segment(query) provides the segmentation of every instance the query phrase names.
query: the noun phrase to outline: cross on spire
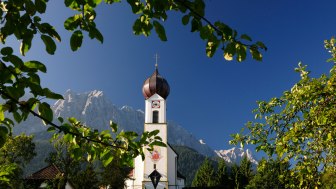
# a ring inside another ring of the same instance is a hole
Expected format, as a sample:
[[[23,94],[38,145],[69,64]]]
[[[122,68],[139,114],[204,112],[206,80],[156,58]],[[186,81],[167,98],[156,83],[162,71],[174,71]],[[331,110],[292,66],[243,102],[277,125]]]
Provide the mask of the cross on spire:
[[[157,69],[158,65],[158,59],[160,58],[158,54],[157,53],[154,55],[155,61],[155,66]]]

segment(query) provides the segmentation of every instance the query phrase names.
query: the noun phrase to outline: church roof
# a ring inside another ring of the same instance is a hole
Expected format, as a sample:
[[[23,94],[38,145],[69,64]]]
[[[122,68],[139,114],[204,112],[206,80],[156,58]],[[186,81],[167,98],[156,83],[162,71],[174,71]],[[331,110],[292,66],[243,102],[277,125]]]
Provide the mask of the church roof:
[[[145,80],[143,86],[142,91],[145,98],[146,99],[150,98],[152,95],[157,94],[161,96],[162,98],[166,99],[168,96],[170,92],[170,87],[166,79],[164,78],[159,74],[157,66],[156,67],[154,73],[148,78]]]
[[[63,173],[53,164],[52,164],[34,173],[28,177],[27,178],[27,179],[40,180],[49,180],[54,179],[59,175]]]
[[[177,173],[177,177],[182,179],[186,180],[186,177],[182,175],[178,170]]]

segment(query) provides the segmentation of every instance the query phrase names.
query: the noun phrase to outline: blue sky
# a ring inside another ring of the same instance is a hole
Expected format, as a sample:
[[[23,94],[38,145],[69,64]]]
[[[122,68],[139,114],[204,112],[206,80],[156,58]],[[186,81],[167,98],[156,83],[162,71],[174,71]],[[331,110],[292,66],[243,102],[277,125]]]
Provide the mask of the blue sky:
[[[68,88],[78,92],[84,92],[96,89],[104,91],[105,95],[116,105],[121,106],[126,104],[137,109],[144,109],[144,99],[141,92],[143,81],[154,72],[155,59],[153,58],[155,53],[159,54],[159,71],[168,81],[171,87],[171,92],[168,98],[167,113],[167,118],[178,123],[198,138],[202,139],[214,149],[224,149],[232,147],[228,143],[231,134],[239,132],[246,122],[253,119],[252,110],[257,107],[256,100],[267,100],[273,97],[281,95],[285,90],[289,90],[299,79],[299,75],[293,71],[300,60],[307,65],[315,76],[328,72],[332,65],[324,61],[328,58],[328,53],[324,50],[323,41],[335,35],[336,28],[334,10],[336,2],[332,1],[296,1],[238,0],[234,1],[206,0],[206,17],[212,21],[220,20],[234,28],[241,34],[245,33],[251,36],[253,40],[260,40],[267,45],[268,51],[264,53],[264,59],[261,63],[249,59],[242,63],[225,61],[219,50],[212,59],[205,56],[205,42],[200,39],[197,33],[190,33],[190,26],[183,26],[181,22],[181,14],[171,13],[165,23],[166,31],[168,38],[168,42],[161,42],[155,33],[149,37],[132,35],[132,25],[135,18],[126,2],[109,6],[103,5],[98,8],[97,24],[104,36],[104,43],[102,44],[85,36],[83,47],[77,52],[71,52],[69,45],[69,38],[70,34],[63,29],[63,22],[72,12],[65,8],[62,1],[50,1],[48,8],[48,15],[43,19],[52,23],[61,35],[62,39],[54,56],[50,56],[46,53],[40,40],[35,40],[32,49],[27,55],[27,59],[37,59],[47,64],[48,73],[42,75],[43,85],[59,93],[64,93]]]

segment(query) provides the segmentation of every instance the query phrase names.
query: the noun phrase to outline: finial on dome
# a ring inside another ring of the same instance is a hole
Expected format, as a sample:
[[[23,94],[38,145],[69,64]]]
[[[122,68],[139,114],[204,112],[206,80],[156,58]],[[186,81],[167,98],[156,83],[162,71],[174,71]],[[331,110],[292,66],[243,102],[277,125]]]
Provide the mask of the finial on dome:
[[[157,53],[154,55],[155,61],[155,69],[158,69],[158,59],[160,58],[158,54]]]

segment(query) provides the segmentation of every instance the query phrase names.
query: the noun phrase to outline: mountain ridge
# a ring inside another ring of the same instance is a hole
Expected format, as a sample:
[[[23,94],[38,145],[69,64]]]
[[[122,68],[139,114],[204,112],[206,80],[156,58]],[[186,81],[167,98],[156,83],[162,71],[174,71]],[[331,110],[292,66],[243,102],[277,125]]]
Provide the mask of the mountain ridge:
[[[64,94],[64,99],[56,101],[52,107],[55,119],[53,120],[57,123],[56,118],[60,116],[64,118],[71,117],[75,117],[86,125],[95,129],[102,130],[109,129],[109,124],[110,120],[117,123],[121,131],[122,130],[131,130],[140,134],[143,132],[144,116],[144,111],[140,109],[135,110],[130,106],[126,105],[119,107],[113,104],[110,100],[106,98],[103,91],[95,90],[82,93],[77,93],[69,89]],[[257,162],[249,150],[245,151],[239,148],[234,148],[226,150],[214,150],[205,143],[203,139],[198,139],[185,129],[179,124],[173,121],[168,121],[168,142],[173,145],[187,146],[206,156],[211,157],[219,156],[229,163],[239,163],[240,159],[246,154],[253,164],[257,164]],[[41,124],[40,120],[32,116],[30,116],[25,122],[21,123],[19,127],[14,127],[14,133],[18,134],[24,132],[27,134],[39,133],[36,137],[42,137],[41,133],[39,132],[44,131],[48,128]]]
[[[135,110],[130,106],[126,106],[118,107],[112,103],[109,99],[106,98],[103,91],[95,90],[82,93],[78,93],[68,89],[63,95],[65,99],[56,101],[52,107],[55,119],[54,120],[57,124],[57,120],[56,118],[60,116],[64,118],[75,117],[84,124],[94,129],[103,130],[109,129],[109,124],[110,120],[118,124],[119,130],[134,131],[140,134],[143,132],[144,124],[144,110]],[[196,150],[200,153],[207,156],[215,156],[215,153],[213,149],[207,145],[201,144],[199,142],[193,135],[177,123],[173,121],[168,121],[168,143],[175,145],[182,145],[190,147]],[[48,128],[41,124],[41,121],[31,115],[26,122],[19,124],[19,127],[14,127],[14,133],[19,133],[24,132],[28,134],[31,134],[46,130]]]

